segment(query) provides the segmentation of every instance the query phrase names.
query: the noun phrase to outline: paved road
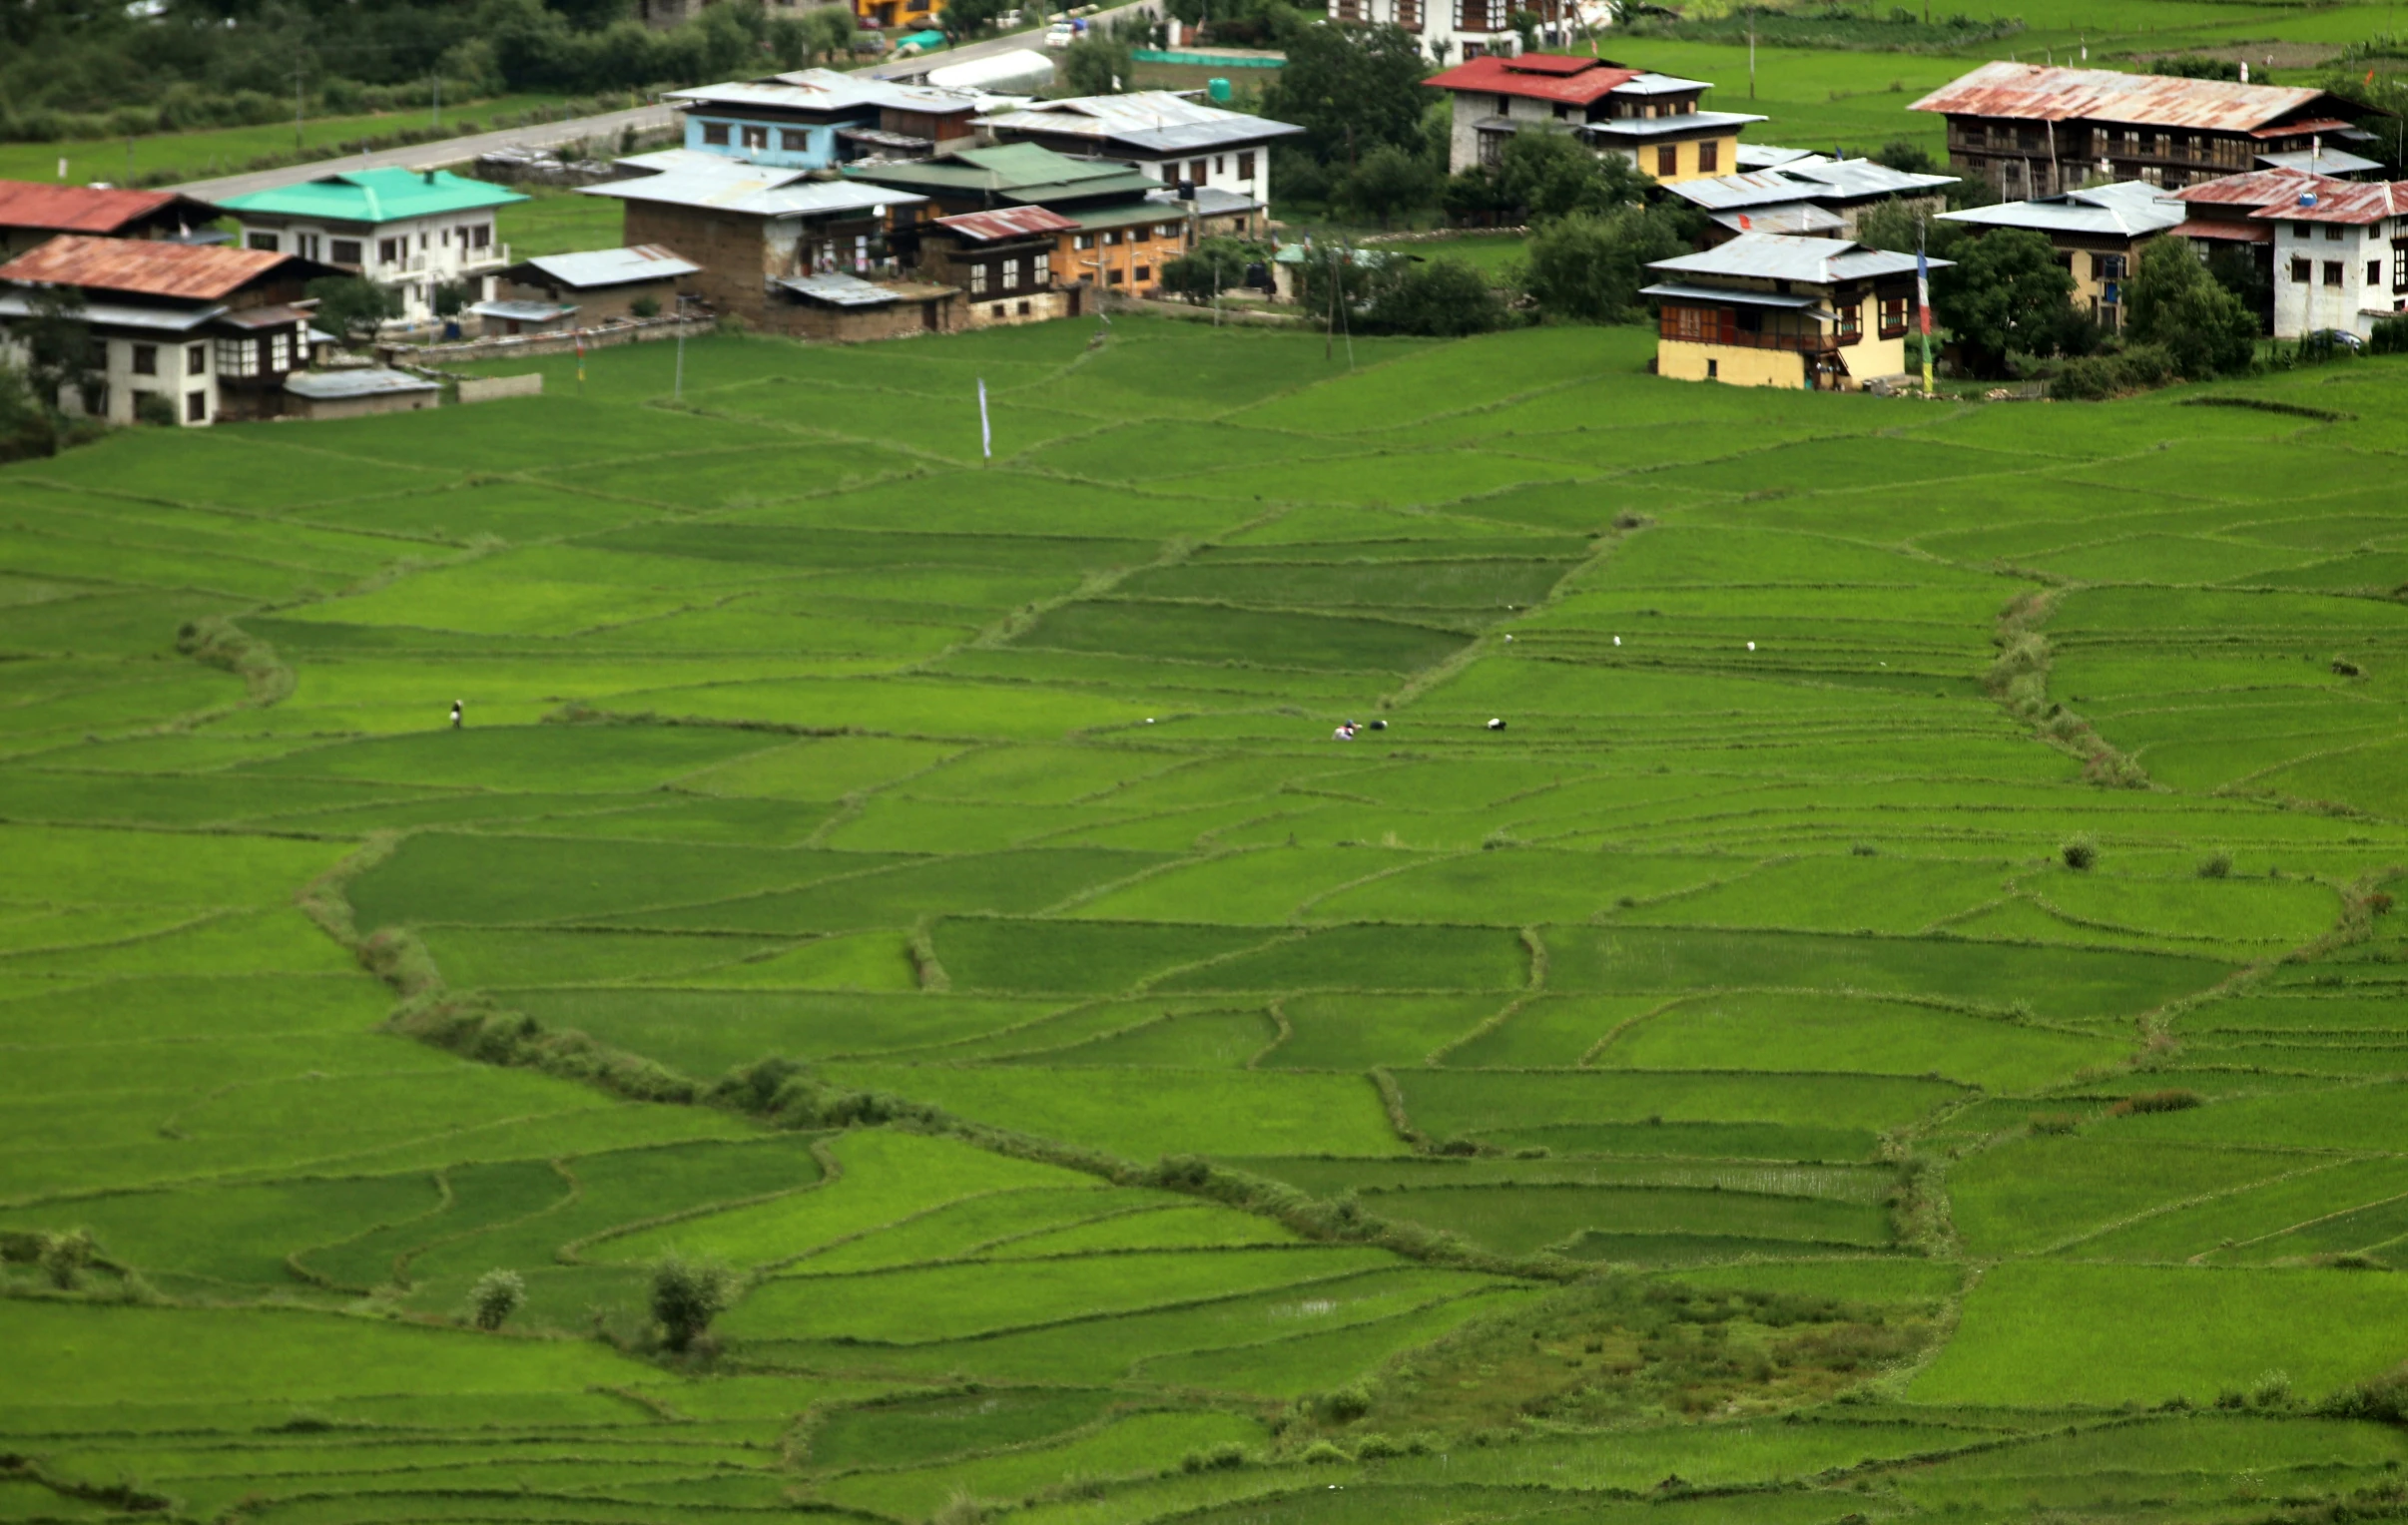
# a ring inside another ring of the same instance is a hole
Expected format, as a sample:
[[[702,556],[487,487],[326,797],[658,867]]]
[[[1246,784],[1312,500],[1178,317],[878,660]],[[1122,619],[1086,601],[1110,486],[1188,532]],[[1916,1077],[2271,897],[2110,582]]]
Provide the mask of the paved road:
[[[483,154],[505,146],[548,147],[585,138],[615,137],[628,125],[640,132],[669,127],[675,114],[662,105],[652,106],[452,139],[181,185],[177,189],[205,200],[254,192],[299,183],[340,171],[382,167],[441,168],[467,164]]]
[[[186,184],[174,188],[204,200],[245,194],[302,182],[340,171],[379,167],[446,168],[470,163],[483,154],[508,146],[544,148],[588,138],[614,138],[629,125],[641,132],[670,127],[676,115],[664,106],[654,106],[476,135]],[[1021,48],[1041,47],[1041,33],[1023,33],[981,41],[864,70],[871,77],[892,78]],[[1149,0],[1143,0],[1089,17],[1091,26],[1151,8]]]

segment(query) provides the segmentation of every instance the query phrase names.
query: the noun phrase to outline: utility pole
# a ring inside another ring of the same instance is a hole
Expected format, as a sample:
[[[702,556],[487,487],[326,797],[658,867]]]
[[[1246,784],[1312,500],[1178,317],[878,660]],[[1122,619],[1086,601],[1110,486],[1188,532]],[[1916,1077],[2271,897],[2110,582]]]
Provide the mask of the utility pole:
[[[1325,363],[1334,360],[1334,334],[1338,301],[1337,264],[1334,248],[1328,252],[1326,264],[1330,273],[1331,291],[1330,309],[1325,324]]]
[[[432,88],[432,113],[430,125],[436,128],[440,126],[440,97],[441,77],[438,69],[433,75]]]
[[[1757,96],[1756,63],[1756,30],[1753,24],[1753,7],[1748,12],[1749,74],[1749,98],[1752,102]]]
[[[295,81],[296,115],[296,151],[301,151],[303,145],[303,122],[302,67],[301,56],[297,53],[294,75]]]

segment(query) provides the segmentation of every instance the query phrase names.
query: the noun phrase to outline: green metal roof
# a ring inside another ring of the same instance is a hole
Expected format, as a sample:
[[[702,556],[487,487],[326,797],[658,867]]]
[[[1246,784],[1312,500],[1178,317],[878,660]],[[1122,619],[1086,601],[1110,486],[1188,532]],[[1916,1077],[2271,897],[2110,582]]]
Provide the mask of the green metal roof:
[[[218,205],[230,211],[316,218],[332,222],[376,224],[490,208],[528,200],[516,192],[442,171],[420,172],[399,168],[380,168],[340,173],[304,183],[220,199]]]
[[[918,189],[983,191],[1027,197],[1026,193],[1040,188],[1054,195],[1089,195],[1120,189],[1100,183],[1124,179],[1144,180],[1124,164],[1071,158],[1034,144],[1011,144],[959,151],[930,160],[907,163],[845,167],[847,175],[876,183]],[[1159,183],[1144,181],[1149,188]]]

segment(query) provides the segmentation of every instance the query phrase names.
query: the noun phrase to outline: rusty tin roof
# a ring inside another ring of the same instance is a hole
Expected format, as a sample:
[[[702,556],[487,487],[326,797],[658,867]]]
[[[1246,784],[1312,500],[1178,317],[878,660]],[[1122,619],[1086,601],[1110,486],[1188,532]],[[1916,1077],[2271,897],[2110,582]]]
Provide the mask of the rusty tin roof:
[[[0,267],[0,280],[65,284],[91,289],[200,300],[218,300],[293,259],[290,254],[219,247],[64,235],[53,239]]]
[[[2056,68],[1999,61],[1985,65],[1913,103],[1911,109],[1955,115],[2047,121],[2089,120],[2174,128],[2249,132],[2328,97],[2314,88],[2246,85],[2223,81],[2119,73],[2107,70]]]

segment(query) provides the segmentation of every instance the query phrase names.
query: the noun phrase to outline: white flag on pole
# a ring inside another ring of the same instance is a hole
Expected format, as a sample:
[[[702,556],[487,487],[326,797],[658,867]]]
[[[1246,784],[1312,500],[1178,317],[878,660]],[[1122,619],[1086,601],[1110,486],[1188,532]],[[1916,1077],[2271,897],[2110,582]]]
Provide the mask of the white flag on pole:
[[[982,458],[991,460],[991,430],[988,413],[986,388],[982,376],[977,380],[977,391],[981,430]]]

